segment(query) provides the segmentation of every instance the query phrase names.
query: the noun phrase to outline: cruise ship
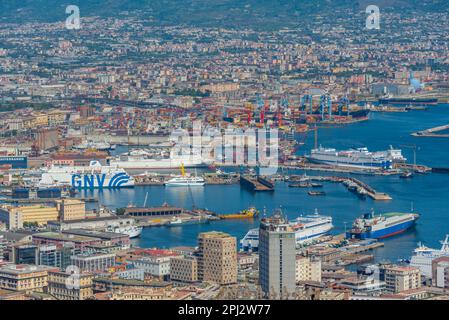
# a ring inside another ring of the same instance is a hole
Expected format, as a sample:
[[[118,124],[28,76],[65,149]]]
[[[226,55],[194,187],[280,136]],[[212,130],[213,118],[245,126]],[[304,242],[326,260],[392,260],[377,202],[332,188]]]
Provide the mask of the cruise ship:
[[[420,268],[423,275],[429,278],[432,278],[432,261],[437,258],[442,257],[449,257],[449,233],[444,240],[445,241],[441,241],[442,246],[441,249],[437,249],[429,248],[425,246],[420,243],[418,247],[414,250],[414,254],[409,261],[411,266]]]
[[[323,216],[315,212],[315,214],[299,217],[289,222],[289,224],[295,231],[295,237],[297,245],[308,243],[320,237],[329,233],[333,229],[332,217],[328,216]],[[258,251],[259,239],[259,229],[255,228],[248,231],[248,232],[240,242],[240,246],[243,251]]]
[[[375,239],[380,239],[385,238],[404,232],[415,224],[416,220],[419,219],[419,214],[413,213],[399,213],[397,212],[381,214],[376,216],[374,212],[370,212],[355,220],[351,230],[346,234],[347,238],[366,239],[370,238]]]
[[[172,152],[171,151],[169,157],[162,156],[158,157],[154,157],[154,155],[145,150],[135,150],[131,152],[123,154],[110,160],[110,165],[125,169],[172,169],[179,168],[183,163],[186,168],[193,168],[206,167],[212,164],[212,162],[202,158],[200,155],[177,155]]]
[[[386,170],[392,168],[393,163],[400,162],[405,162],[406,158],[402,156],[402,151],[398,149],[393,149],[391,146],[389,150],[374,152],[370,152],[366,147],[353,149],[342,151],[338,151],[333,148],[325,148],[320,146],[319,148],[311,150],[311,155],[306,156],[308,160],[315,163],[319,163],[343,167],[348,167],[366,169],[382,169]]]
[[[48,168],[44,169],[41,179],[39,183],[39,187],[71,186],[75,188],[83,188],[87,189],[92,188],[115,188],[134,187],[134,178],[127,174],[125,170],[112,166],[102,166],[100,162],[96,161],[91,161],[89,166],[58,166],[54,165]]]

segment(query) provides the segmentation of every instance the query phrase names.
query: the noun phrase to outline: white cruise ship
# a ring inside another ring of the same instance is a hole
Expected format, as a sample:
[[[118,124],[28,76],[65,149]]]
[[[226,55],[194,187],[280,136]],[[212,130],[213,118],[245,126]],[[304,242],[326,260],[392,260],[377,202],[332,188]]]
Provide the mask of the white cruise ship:
[[[437,258],[445,256],[449,256],[449,235],[446,235],[445,241],[441,241],[442,246],[441,249],[437,249],[429,248],[419,243],[419,247],[414,250],[414,254],[411,258],[410,263],[411,266],[420,268],[423,275],[429,278],[432,278],[432,261]]]
[[[309,161],[319,163],[336,166],[369,169],[391,169],[393,164],[397,162],[404,162],[407,160],[402,155],[402,151],[398,149],[393,149],[390,145],[390,149],[384,151],[370,152],[366,147],[353,149],[342,151],[338,151],[333,148],[325,148],[320,146],[319,148],[311,150],[311,154],[306,156]]]
[[[171,179],[165,182],[165,186],[204,186],[205,184],[205,180],[201,177],[196,176],[191,176],[186,174],[184,166],[182,162],[180,167],[181,173],[181,175],[179,176],[174,177]]]
[[[125,170],[112,166],[103,166],[97,161],[91,161],[89,166],[53,166],[44,170],[41,179],[39,183],[39,187],[70,186],[77,188],[113,188],[134,187],[134,178],[127,174]]]
[[[180,177],[175,177],[171,179],[166,182],[165,183],[166,186],[204,186],[205,184],[205,180],[201,177],[191,177],[187,176],[183,177],[184,176],[178,176]]]
[[[320,237],[329,233],[333,228],[332,217],[328,216],[323,216],[315,212],[316,214],[299,217],[289,222],[295,231],[296,244],[299,245],[308,243]],[[255,228],[250,230],[240,242],[241,249],[244,251],[258,251],[259,239],[259,229]]]
[[[172,169],[179,168],[183,163],[186,168],[208,167],[213,162],[202,158],[201,155],[177,155],[171,151],[169,157],[162,156],[160,157],[154,157],[154,155],[147,151],[143,150],[136,150],[129,153],[123,154],[110,160],[110,165],[125,169]]]

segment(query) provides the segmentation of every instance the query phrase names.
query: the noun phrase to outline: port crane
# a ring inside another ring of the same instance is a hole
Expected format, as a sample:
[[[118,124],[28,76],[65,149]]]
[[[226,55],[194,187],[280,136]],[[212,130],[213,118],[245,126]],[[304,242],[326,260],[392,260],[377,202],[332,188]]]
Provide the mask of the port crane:
[[[309,94],[305,94],[307,95],[303,95],[300,100],[300,105],[301,111],[303,111],[306,115],[307,113],[307,104],[309,104],[309,111],[311,115],[313,112],[313,96]]]

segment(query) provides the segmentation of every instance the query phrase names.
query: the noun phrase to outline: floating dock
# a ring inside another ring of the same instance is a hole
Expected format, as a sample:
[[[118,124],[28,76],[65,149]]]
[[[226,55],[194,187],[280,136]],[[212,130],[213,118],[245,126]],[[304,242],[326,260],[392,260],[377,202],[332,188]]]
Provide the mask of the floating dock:
[[[449,133],[445,134],[441,134],[438,132],[442,131],[449,130],[449,124],[441,126],[440,126],[424,130],[413,133],[410,135],[417,137],[438,137],[449,138]]]

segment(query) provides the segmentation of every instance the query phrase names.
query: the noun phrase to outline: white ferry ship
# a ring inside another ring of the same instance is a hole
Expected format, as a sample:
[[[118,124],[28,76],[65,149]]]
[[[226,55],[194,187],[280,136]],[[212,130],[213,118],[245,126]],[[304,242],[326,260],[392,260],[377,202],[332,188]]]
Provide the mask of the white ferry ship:
[[[289,222],[295,231],[295,237],[297,245],[308,243],[320,237],[329,233],[333,228],[332,217],[328,216],[323,216],[315,212],[316,214],[299,217]],[[255,228],[250,230],[240,242],[240,246],[243,251],[258,251],[259,241],[259,229]]]
[[[183,163],[186,168],[191,168],[206,167],[213,163],[212,162],[202,158],[201,155],[178,155],[171,151],[168,157],[162,156],[156,157],[151,153],[145,150],[135,150],[131,152],[123,154],[110,160],[110,165],[125,169],[172,169],[179,168]]]
[[[205,180],[201,177],[191,177],[187,176],[183,177],[182,176],[180,177],[175,177],[171,179],[166,182],[165,183],[166,186],[204,186],[205,184]]]
[[[429,278],[432,278],[432,261],[437,258],[445,256],[449,256],[449,235],[446,235],[445,241],[441,241],[442,246],[441,249],[437,249],[429,248],[425,246],[420,243],[418,248],[414,249],[414,254],[411,258],[410,263],[411,266],[420,268],[423,275]]]
[[[374,152],[370,152],[366,147],[353,149],[342,151],[338,151],[333,148],[325,148],[321,146],[319,148],[311,150],[311,154],[306,156],[309,161],[319,163],[336,166],[357,168],[366,169],[391,169],[393,164],[399,162],[405,162],[406,158],[402,154],[402,150],[398,149],[393,149],[391,146],[389,150]]]
[[[205,182],[204,178],[196,176],[192,176],[186,175],[185,168],[183,164],[181,164],[181,175],[179,176],[174,177],[171,179],[165,182],[165,186],[204,186]]]
[[[91,161],[89,166],[53,166],[44,170],[41,179],[39,183],[39,187],[70,186],[77,188],[115,188],[134,187],[134,178],[127,174],[125,170],[112,166],[103,166],[97,161]]]

